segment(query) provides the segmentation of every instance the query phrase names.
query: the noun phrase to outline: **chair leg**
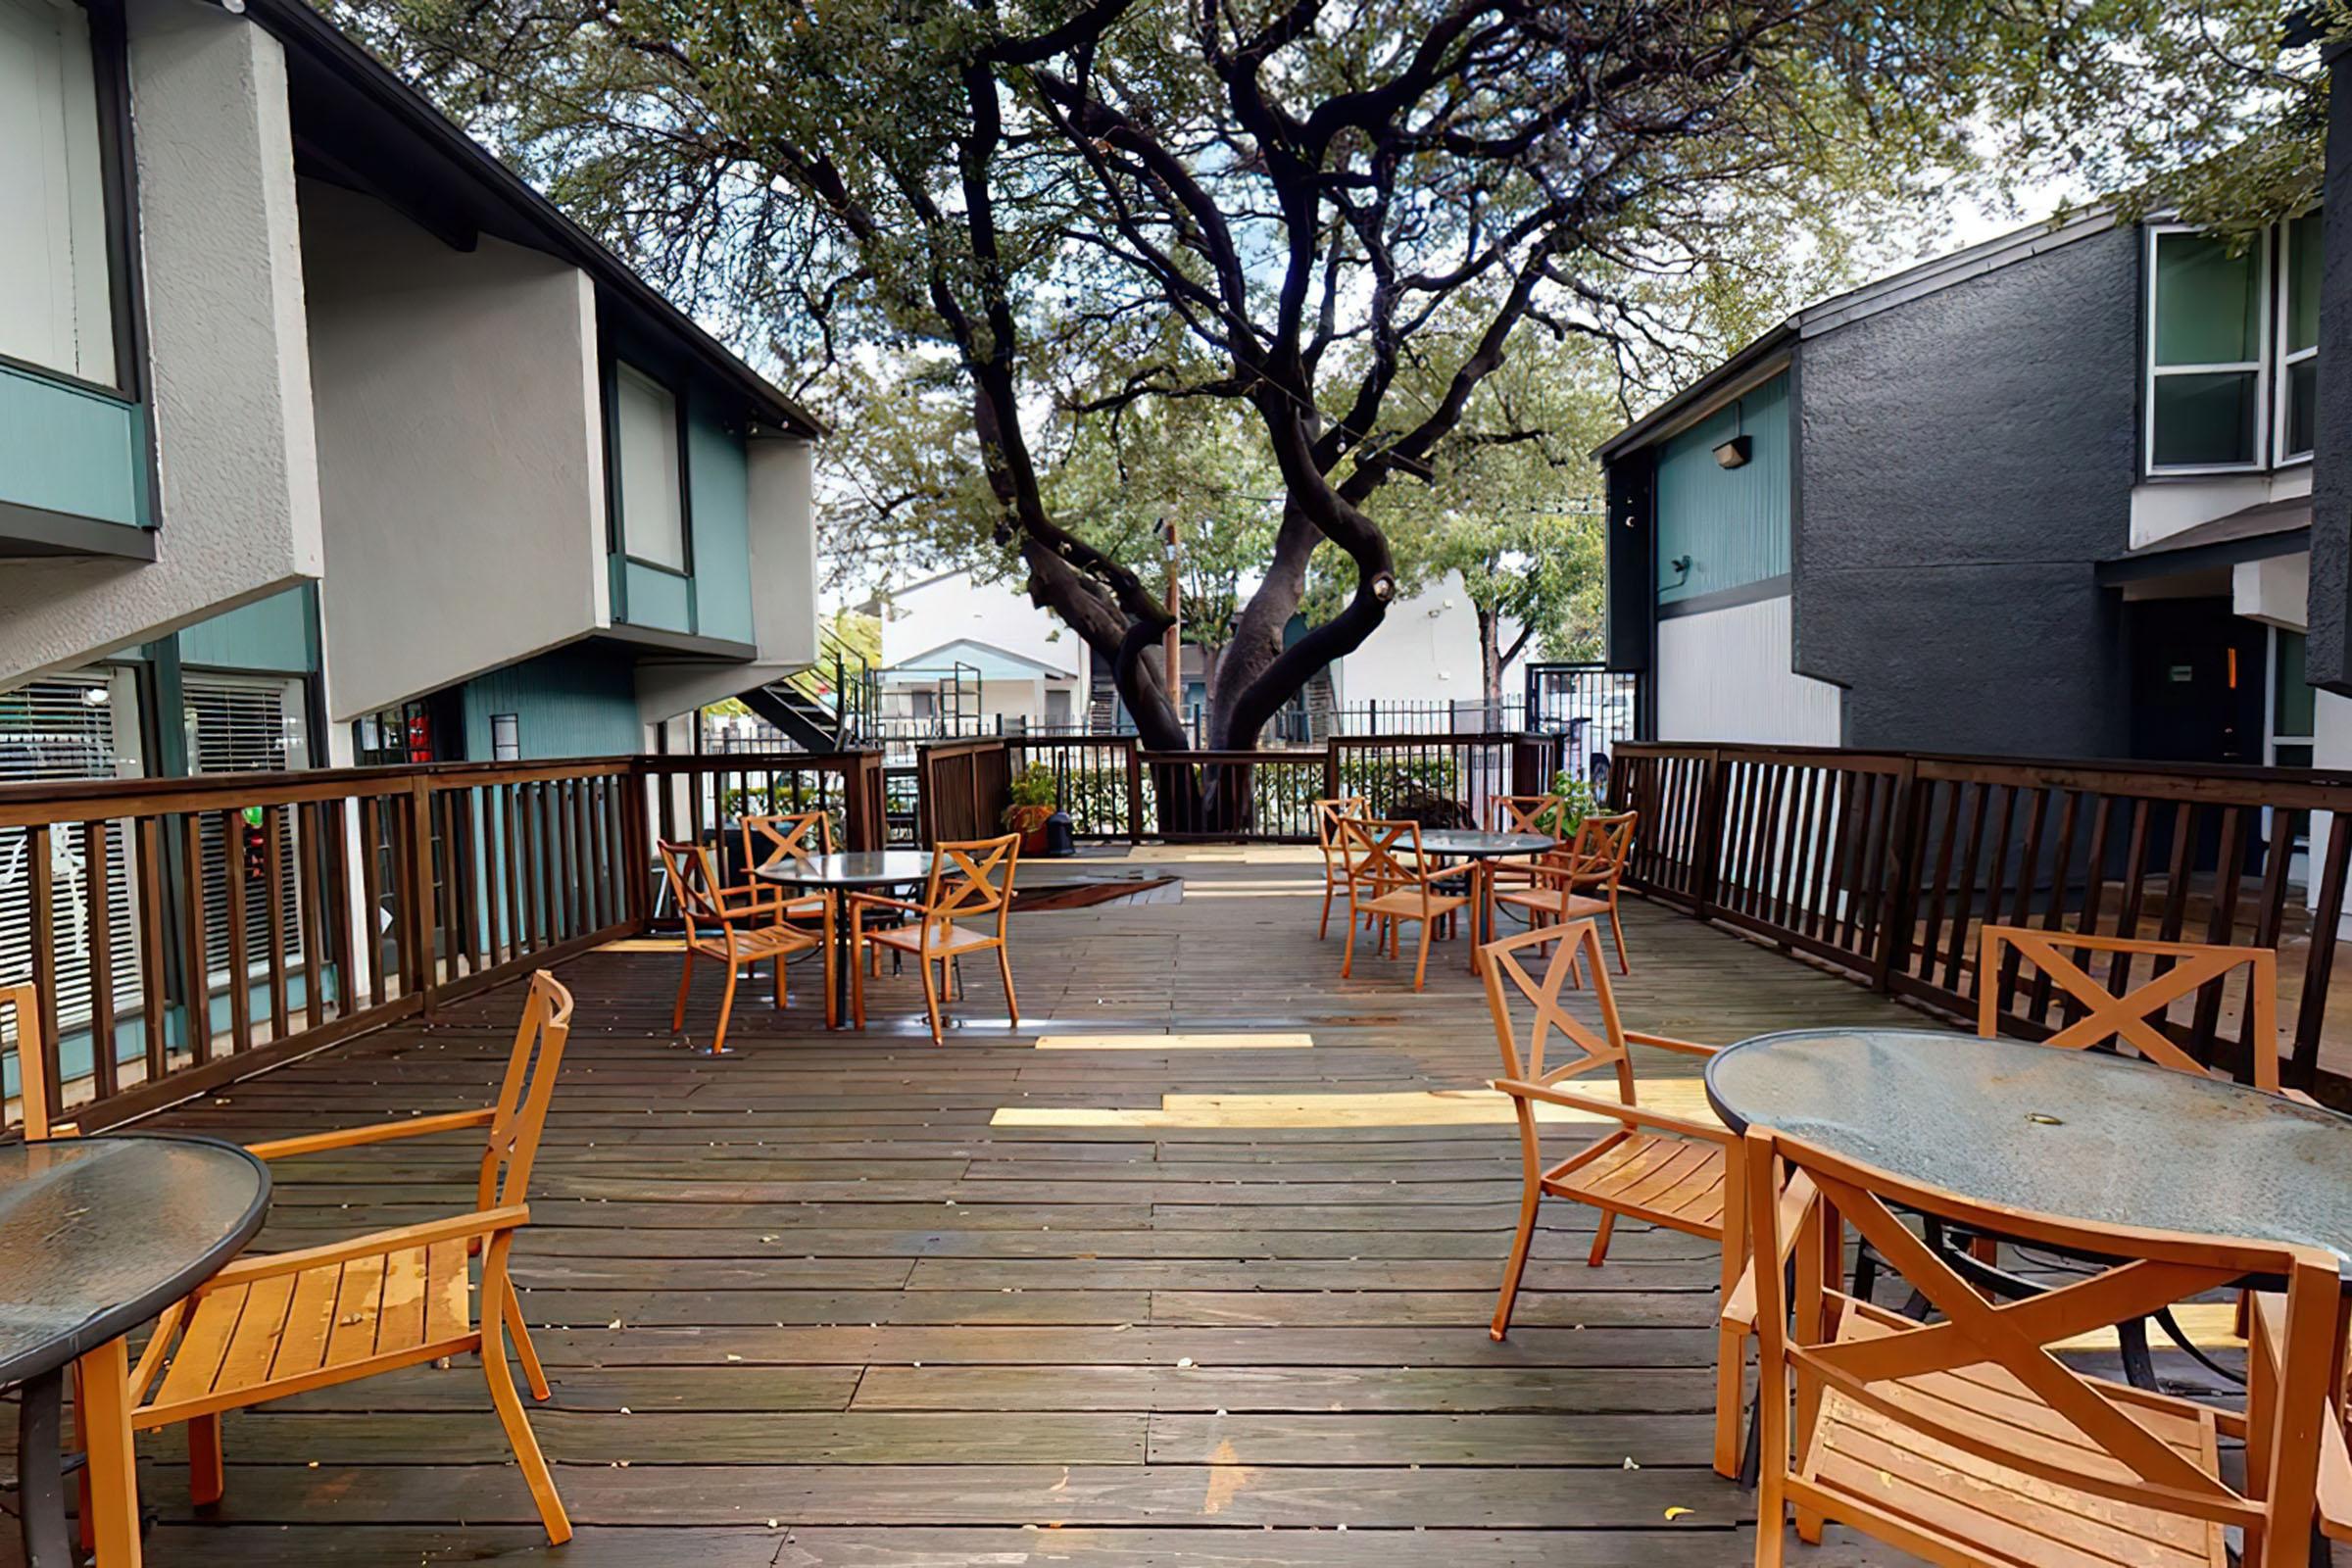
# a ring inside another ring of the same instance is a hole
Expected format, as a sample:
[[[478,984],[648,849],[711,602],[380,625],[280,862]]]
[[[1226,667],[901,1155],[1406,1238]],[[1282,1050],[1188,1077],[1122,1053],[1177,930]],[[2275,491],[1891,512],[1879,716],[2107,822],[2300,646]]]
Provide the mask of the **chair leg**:
[[[1333,893],[1331,884],[1327,876],[1324,884],[1321,918],[1317,940],[1327,939]]]
[[[1004,989],[1009,1021],[1017,1026],[1019,1018],[1007,948],[1000,946],[997,951]]]
[[[778,954],[773,960],[773,994],[774,1005],[779,1009],[786,1008],[789,1001],[789,989],[787,976],[788,962],[786,955]]]
[[[1615,900],[1613,896],[1609,907],[1609,917],[1620,975],[1630,975],[1630,969],[1622,927]]]
[[[545,1459],[530,1427],[507,1362],[503,1340],[493,1332],[484,1335],[483,1363],[493,1404],[531,1493],[551,1544],[560,1545],[569,1540],[573,1532]]]
[[[1737,1480],[1741,1467],[1740,1430],[1744,1386],[1745,1336],[1736,1329],[1719,1329],[1713,1452],[1713,1467],[1720,1476]]]
[[[503,1317],[526,1375],[526,1380],[535,1399],[544,1400],[551,1396],[551,1390],[525,1323],[516,1292],[510,1277],[504,1292]]]
[[[694,952],[689,948],[684,955],[680,980],[673,1007],[672,1028],[673,1033],[682,1031],[690,987]]]
[[[1418,993],[1423,990],[1432,937],[1432,921],[1425,917],[1420,923],[1420,934],[1414,990]]]
[[[725,1048],[725,1038],[735,995],[741,972],[730,963],[710,1051],[713,1054],[722,1054]]]
[[[224,1470],[220,1412],[191,1419],[187,1425],[191,1502],[200,1507],[216,1504],[224,1494]]]
[[[1588,1266],[1598,1267],[1603,1264],[1612,1239],[1615,1215],[1613,1211],[1601,1210],[1595,1236],[1588,1255]]]
[[[1505,1340],[1515,1298],[1529,1254],[1541,1197],[1541,1189],[1530,1181],[1524,1190],[1520,1216],[1490,1332],[1492,1339],[1497,1342]]]
[[[1358,924],[1351,906],[1348,923],[1347,945],[1343,959],[1342,976],[1343,980],[1349,978],[1351,972],[1352,956],[1356,946]]]
[[[854,947],[851,958],[852,1004],[852,1020],[855,1028],[862,1030],[866,1022],[865,998],[866,965],[867,954],[872,950],[870,944],[860,943]]]
[[[927,956],[917,959],[931,1034],[935,1045],[944,1044],[938,990],[935,982],[931,960]]]

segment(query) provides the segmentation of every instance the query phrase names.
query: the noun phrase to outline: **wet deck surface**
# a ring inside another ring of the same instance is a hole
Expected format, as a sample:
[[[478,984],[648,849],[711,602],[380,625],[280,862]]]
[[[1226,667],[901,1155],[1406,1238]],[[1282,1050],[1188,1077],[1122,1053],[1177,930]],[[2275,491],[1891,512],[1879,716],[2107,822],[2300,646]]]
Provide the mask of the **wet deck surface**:
[[[187,1506],[177,1432],[141,1441],[153,1564],[557,1562],[608,1565],[1286,1564],[1675,1565],[1748,1561],[1753,1499],[1707,1469],[1715,1265],[1702,1243],[1623,1226],[1606,1267],[1584,1267],[1591,1213],[1551,1204],[1508,1345],[1484,1332],[1520,1191],[1515,1136],[1504,1120],[1433,1124],[1428,1093],[1474,1089],[1499,1065],[1482,995],[1449,941],[1418,997],[1406,962],[1364,956],[1342,984],[1339,935],[1317,942],[1318,867],[1289,852],[1221,852],[1132,867],[1185,877],[1184,898],[1016,915],[1014,963],[1025,1017],[1009,1030],[993,976],[976,971],[946,1047],[929,1044],[911,973],[880,982],[866,1035],[823,1031],[811,977],[781,1013],[760,994],[738,1007],[729,1059],[690,1055],[667,1030],[678,956],[638,943],[564,965],[579,1010],[514,1267],[556,1393],[532,1413],[579,1536],[549,1553],[470,1359],[319,1392],[226,1419],[227,1499],[201,1518]],[[518,994],[507,989],[230,1089],[155,1124],[249,1140],[484,1103],[497,1078]],[[1628,1025],[1720,1044],[1769,1028],[1846,1022],[1921,1026],[1922,1015],[1741,940],[1628,901],[1635,972],[1619,986]],[[469,1207],[475,1144],[462,1136],[286,1162],[264,1246],[303,1245]],[[1837,1540],[1792,1560],[1834,1568],[1909,1559]],[[706,976],[688,1029],[707,1039],[718,988]],[[1040,1036],[1118,1035],[1093,1049],[1040,1049]],[[1233,1050],[1232,1034],[1306,1036]],[[1689,1075],[1691,1062],[1662,1056],[1644,1071]]]

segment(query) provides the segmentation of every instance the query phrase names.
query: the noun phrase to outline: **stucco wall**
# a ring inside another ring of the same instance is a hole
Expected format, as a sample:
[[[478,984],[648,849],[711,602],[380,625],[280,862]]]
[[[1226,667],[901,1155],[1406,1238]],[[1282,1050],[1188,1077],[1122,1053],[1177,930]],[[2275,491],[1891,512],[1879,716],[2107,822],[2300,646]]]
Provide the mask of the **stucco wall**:
[[[329,716],[341,721],[547,649],[608,622],[604,486],[592,284],[576,268],[486,236],[472,253],[454,251],[373,199],[309,180],[300,193],[327,551],[321,613],[329,653]]]
[[[1442,582],[1391,606],[1382,622],[1360,647],[1346,656],[1336,667],[1338,701],[1348,707],[1373,702],[1479,704],[1483,701],[1476,615],[1458,572],[1448,572]],[[1525,654],[1502,672],[1501,694],[1506,700],[1522,692]],[[1505,648],[1518,634],[1517,624],[1506,621],[1498,639]]]
[[[128,0],[127,23],[154,418],[159,448],[161,527],[155,563],[73,560],[0,564],[0,687],[84,661],[317,576],[323,564],[284,62],[278,43],[244,19],[180,0]]]
[[[1840,745],[1840,694],[1838,688],[1791,671],[1790,599],[1777,597],[1719,610],[1663,618],[1658,625],[1657,711],[1659,740],[1826,746]]]
[[[1845,744],[1862,747],[2051,756],[2122,756],[2128,749],[2128,678],[2112,593],[2093,582],[2093,563],[2127,548],[2134,456],[2138,265],[2134,230],[2101,232],[1804,340],[1799,351],[1794,606],[1797,669],[1846,686]]]

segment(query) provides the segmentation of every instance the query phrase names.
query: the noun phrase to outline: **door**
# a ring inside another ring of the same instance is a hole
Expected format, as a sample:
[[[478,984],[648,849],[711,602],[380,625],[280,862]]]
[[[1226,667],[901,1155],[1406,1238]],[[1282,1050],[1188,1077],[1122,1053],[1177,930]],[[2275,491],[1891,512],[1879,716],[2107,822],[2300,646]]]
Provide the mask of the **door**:
[[[2265,708],[2269,647],[2265,626],[2233,614],[2227,597],[2139,602],[2126,607],[2132,664],[2132,753],[2142,760],[2260,765],[2266,761],[2268,728]]]

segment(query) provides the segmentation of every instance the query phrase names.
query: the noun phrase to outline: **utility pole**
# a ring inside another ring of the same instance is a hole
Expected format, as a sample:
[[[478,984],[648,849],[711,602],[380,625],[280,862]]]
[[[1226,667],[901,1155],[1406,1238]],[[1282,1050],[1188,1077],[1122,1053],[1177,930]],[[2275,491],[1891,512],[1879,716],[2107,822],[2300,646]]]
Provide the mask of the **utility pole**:
[[[1180,721],[1189,724],[1189,717],[1185,704],[1181,658],[1182,622],[1180,576],[1180,537],[1177,516],[1170,513],[1163,525],[1166,548],[1166,596],[1171,621],[1164,635],[1163,673],[1169,698]]]

